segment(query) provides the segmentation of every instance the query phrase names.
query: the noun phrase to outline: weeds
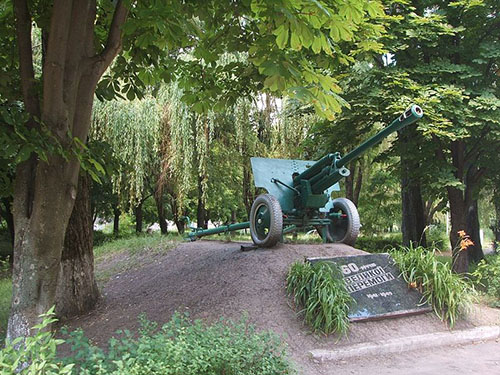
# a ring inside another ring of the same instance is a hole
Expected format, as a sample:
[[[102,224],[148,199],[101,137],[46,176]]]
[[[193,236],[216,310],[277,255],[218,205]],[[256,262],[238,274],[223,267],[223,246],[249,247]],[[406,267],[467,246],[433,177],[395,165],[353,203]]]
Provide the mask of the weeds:
[[[57,320],[54,317],[54,307],[45,314],[41,314],[42,321],[40,324],[33,327],[34,335],[24,338],[20,337],[11,342],[7,342],[5,348],[0,350],[0,375],[24,374],[29,375],[68,375],[72,374],[73,364],[63,365],[56,355],[56,347],[65,341],[54,338],[48,327]]]
[[[500,255],[491,255],[482,260],[478,265],[476,269],[472,274],[479,287],[484,291],[487,296],[491,297],[491,301],[489,304],[493,307],[500,307]]]
[[[390,251],[391,255],[400,269],[402,277],[412,287],[419,289],[423,295],[423,301],[432,305],[436,314],[440,319],[449,323],[450,327],[453,327],[458,317],[467,312],[477,297],[477,293],[471,281],[461,275],[452,272],[451,268],[449,263],[444,263],[437,259],[433,251],[429,251],[421,247]]]
[[[105,351],[90,344],[80,331],[73,332],[68,340],[75,354],[67,359],[67,363],[76,365],[79,374],[94,375],[114,375],[131,374],[144,375],[148,374],[219,375],[229,374],[256,375],[292,374],[294,372],[287,360],[283,346],[275,335],[268,333],[256,333],[254,327],[244,321],[237,323],[222,321],[206,327],[201,321],[192,322],[186,317],[176,313],[171,320],[158,331],[156,324],[142,320],[138,337],[127,331],[123,332],[120,338],[110,340],[108,349]]]
[[[311,325],[314,331],[320,331],[326,334],[337,332],[343,334],[347,332],[349,325],[348,312],[354,301],[347,291],[345,285],[341,271],[334,263],[320,262],[313,264],[308,262],[304,263],[295,262],[291,267],[286,280],[288,294],[293,296],[295,304],[303,307],[304,318],[307,324]]]

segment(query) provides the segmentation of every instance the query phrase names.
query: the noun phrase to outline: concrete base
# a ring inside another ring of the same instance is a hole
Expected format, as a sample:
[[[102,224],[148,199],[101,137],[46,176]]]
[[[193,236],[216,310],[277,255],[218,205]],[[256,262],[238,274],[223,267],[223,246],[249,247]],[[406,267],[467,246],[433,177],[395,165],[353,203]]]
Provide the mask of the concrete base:
[[[421,349],[428,348],[471,343],[473,342],[498,339],[500,336],[500,326],[482,326],[467,330],[434,333],[400,338],[381,341],[358,344],[336,350],[313,350],[309,352],[313,360],[319,362],[344,360],[348,358],[381,355],[405,352],[412,348],[417,348]]]

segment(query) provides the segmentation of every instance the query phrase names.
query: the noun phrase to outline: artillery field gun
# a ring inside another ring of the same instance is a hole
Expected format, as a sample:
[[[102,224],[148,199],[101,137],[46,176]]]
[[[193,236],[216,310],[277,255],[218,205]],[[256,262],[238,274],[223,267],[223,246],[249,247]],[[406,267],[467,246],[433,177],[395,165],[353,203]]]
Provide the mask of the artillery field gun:
[[[389,135],[418,120],[424,115],[420,106],[413,105],[388,126],[343,157],[338,152],[329,154],[317,161],[275,159],[252,157],[251,162],[255,186],[267,190],[267,194],[260,194],[253,202],[248,222],[239,223],[208,229],[195,229],[187,235],[192,240],[208,235],[249,228],[253,242],[259,247],[272,247],[283,238],[284,234],[300,230],[315,228],[325,242],[340,242],[353,245],[359,233],[360,221],[358,212],[354,204],[346,198],[331,199],[331,192],[340,190],[339,181],[351,173],[345,166],[354,159]]]

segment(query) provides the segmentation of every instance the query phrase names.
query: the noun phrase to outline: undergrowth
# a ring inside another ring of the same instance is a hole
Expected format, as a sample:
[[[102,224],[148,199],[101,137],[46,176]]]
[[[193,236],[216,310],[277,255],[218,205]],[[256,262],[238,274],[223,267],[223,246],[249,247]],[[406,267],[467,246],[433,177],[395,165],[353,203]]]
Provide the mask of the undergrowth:
[[[500,307],[500,255],[489,255],[479,263],[476,269],[473,273],[473,275],[480,289],[484,291],[486,295],[490,297],[491,301],[488,303],[493,307]]]
[[[121,337],[111,339],[107,351],[93,346],[80,330],[70,333],[66,342],[71,345],[72,354],[61,360],[56,355],[57,347],[66,341],[55,338],[48,328],[50,324],[56,321],[53,307],[48,313],[41,316],[43,322],[33,328],[34,335],[25,339],[17,339],[0,350],[0,375],[133,375],[202,375],[264,375],[291,374],[296,373],[287,359],[285,349],[276,336],[271,333],[257,333],[254,327],[243,321],[236,323],[222,320],[215,324],[206,327],[199,321],[191,322],[188,317],[175,314],[172,319],[159,330],[156,324],[143,319],[138,336],[126,331],[121,333]]]
[[[142,320],[142,328],[137,339],[132,333],[125,331],[120,339],[111,339],[107,351],[91,345],[80,331],[73,332],[68,340],[71,345],[74,354],[66,359],[66,363],[74,363],[79,375],[120,375],[124,374],[145,375],[196,375],[201,374],[212,375],[258,375],[291,374],[295,372],[286,358],[285,350],[276,336],[270,333],[257,333],[253,327],[244,322],[236,323],[224,321],[208,326],[203,325],[201,321],[191,322],[186,316],[176,315],[158,331],[156,324]]]
[[[304,263],[296,262],[291,266],[286,281],[288,294],[293,296],[295,304],[302,307],[305,321],[308,324],[312,327],[314,331],[319,331],[327,334],[335,332],[343,334],[347,332],[349,325],[348,312],[353,302],[352,298],[346,289],[342,274],[339,268],[334,263],[328,262],[319,262],[312,264],[308,262]]]
[[[435,253],[427,250],[421,247],[416,248],[396,250],[389,252],[400,269],[403,278],[411,287],[419,289],[423,295],[423,302],[429,303],[433,308],[436,314],[440,319],[449,323],[452,328],[457,319],[468,311],[477,297],[477,293],[472,283],[466,276],[453,273],[449,263],[443,262],[436,258]]]
[[[12,290],[12,283],[10,278],[0,278],[0,347],[5,337],[8,319],[9,314],[10,310]]]
[[[11,342],[7,342],[5,347],[0,350],[0,375],[10,375],[14,374],[25,375],[69,375],[73,373],[74,364],[64,364],[57,358],[56,353],[57,346],[63,343],[63,340],[54,339],[53,335],[47,328],[52,323],[56,321],[54,318],[54,308],[41,316],[43,322],[33,327],[34,335],[24,338],[18,338]]]

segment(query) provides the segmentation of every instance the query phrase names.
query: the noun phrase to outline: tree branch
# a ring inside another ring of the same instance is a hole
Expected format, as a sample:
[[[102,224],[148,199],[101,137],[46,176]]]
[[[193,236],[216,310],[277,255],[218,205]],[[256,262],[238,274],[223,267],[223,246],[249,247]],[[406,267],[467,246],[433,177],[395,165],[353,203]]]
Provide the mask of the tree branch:
[[[71,16],[73,4],[73,0],[55,0],[53,5],[47,49],[47,54],[44,67],[43,94],[43,119],[50,126],[56,127],[60,132],[63,137],[67,132],[63,125],[67,125],[63,94],[64,92],[64,75],[66,59],[66,52],[68,44],[69,32],[71,26]]]
[[[28,7],[27,0],[16,0],[14,3],[14,10],[16,21],[16,33],[19,55],[20,73],[23,97],[26,109],[32,118],[35,117],[40,118],[40,111],[39,98],[35,88],[35,81],[32,54],[31,31],[31,18]],[[29,126],[36,126],[35,121],[30,121]]]
[[[102,75],[107,68],[111,63],[116,56],[120,52],[122,45],[122,40],[121,29],[126,20],[129,11],[124,4],[122,0],[118,0],[113,17],[105,48],[97,57],[101,64],[99,71],[99,76]]]

